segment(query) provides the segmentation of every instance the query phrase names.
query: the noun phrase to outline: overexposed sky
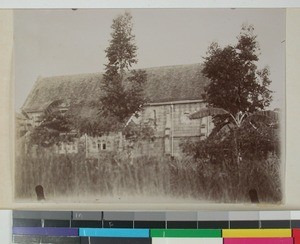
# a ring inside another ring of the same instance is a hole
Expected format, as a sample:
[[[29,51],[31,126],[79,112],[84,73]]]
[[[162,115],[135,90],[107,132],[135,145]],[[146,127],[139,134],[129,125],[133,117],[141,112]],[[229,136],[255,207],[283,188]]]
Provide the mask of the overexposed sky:
[[[281,9],[133,9],[129,10],[133,16],[134,32],[138,49],[138,64],[134,67],[141,68],[181,64],[201,63],[211,42],[216,41],[222,46],[236,43],[236,37],[239,33],[243,23],[253,24],[260,44],[261,52],[259,66],[269,66],[271,73],[272,84],[271,89],[275,91],[272,107],[284,107],[285,71],[285,10]],[[15,61],[15,91],[16,100],[15,106],[18,110],[23,104],[38,76],[48,76],[99,72],[103,71],[106,60],[104,51],[110,38],[112,19],[125,10],[119,9],[100,9],[82,10],[16,10],[14,19]]]

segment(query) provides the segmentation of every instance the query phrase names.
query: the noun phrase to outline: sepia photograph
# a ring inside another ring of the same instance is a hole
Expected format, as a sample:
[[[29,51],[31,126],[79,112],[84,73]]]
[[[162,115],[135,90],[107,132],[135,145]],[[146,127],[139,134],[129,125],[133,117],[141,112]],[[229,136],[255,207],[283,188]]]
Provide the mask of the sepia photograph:
[[[285,9],[229,9],[75,9],[53,10],[14,10],[14,99],[15,121],[14,180],[14,197],[16,202],[127,203],[256,203],[283,204],[285,192],[285,97],[285,59]]]

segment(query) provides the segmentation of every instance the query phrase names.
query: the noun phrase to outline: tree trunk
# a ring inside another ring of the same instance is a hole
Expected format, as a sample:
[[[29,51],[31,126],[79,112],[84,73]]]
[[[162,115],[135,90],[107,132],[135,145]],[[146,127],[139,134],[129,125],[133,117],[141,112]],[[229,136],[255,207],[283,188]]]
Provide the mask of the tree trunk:
[[[238,190],[241,184],[241,177],[240,160],[240,152],[238,144],[237,132],[237,128],[235,128],[233,132],[234,132],[234,136],[235,148],[236,159],[237,167],[238,185]]]

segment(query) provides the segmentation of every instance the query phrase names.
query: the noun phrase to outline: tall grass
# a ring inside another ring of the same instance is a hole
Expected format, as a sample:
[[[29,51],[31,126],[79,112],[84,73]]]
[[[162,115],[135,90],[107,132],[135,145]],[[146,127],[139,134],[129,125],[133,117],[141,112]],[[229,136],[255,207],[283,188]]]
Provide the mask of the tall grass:
[[[84,201],[86,195],[98,200],[105,197],[144,196],[148,198],[162,196],[176,198],[192,198],[196,200],[200,200],[219,202],[250,202],[249,189],[256,189],[261,202],[280,202],[282,198],[280,175],[280,159],[271,155],[266,162],[252,161],[244,161],[240,174],[243,181],[239,182],[235,165],[229,162],[222,162],[222,164],[213,164],[197,161],[189,156],[179,159],[172,159],[168,157],[152,157],[142,156],[132,160],[119,152],[106,153],[96,158],[86,159],[84,153],[65,155],[58,155],[42,149],[37,155],[20,153],[16,158],[15,173],[15,180],[16,184],[15,195],[17,199],[36,199],[35,189],[36,185],[42,185],[45,192],[46,199],[58,199],[70,197]]]
[[[141,157],[133,160],[129,160],[117,154],[107,153],[101,157],[86,159],[84,154],[65,155],[45,154],[39,154],[36,158],[29,155],[17,158],[16,162],[15,173],[16,187],[15,192],[17,198],[35,198],[35,186],[42,185],[47,196],[51,198],[66,196],[74,196],[82,197],[85,195],[91,195],[97,198],[108,196],[140,195],[161,196],[168,194],[170,190],[170,173],[168,169],[168,162],[166,165],[166,158],[161,158]]]

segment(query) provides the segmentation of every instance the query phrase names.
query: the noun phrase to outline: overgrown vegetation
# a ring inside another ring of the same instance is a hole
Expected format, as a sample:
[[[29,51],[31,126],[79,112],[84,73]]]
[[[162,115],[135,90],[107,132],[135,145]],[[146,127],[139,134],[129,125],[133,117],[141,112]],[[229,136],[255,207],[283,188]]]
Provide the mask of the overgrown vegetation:
[[[237,187],[238,180],[235,176],[236,166],[229,161],[223,160],[223,165],[206,162],[189,157],[173,160],[168,157],[139,157],[130,162],[125,154],[115,152],[103,154],[97,158],[86,159],[84,153],[78,154],[60,155],[39,150],[38,154],[34,157],[30,154],[19,155],[16,160],[16,193],[17,199],[36,199],[35,186],[43,185],[47,202],[70,198],[75,201],[87,202],[100,201],[107,198],[111,198],[145,197],[146,201],[157,201],[158,197],[180,199],[188,199],[219,202],[250,202],[248,191],[253,188],[257,190],[261,202],[279,202],[281,198],[279,159],[274,154],[265,161],[245,161],[241,173],[243,181],[241,187]]]
[[[203,163],[217,165],[222,169],[222,174],[230,175],[232,179],[230,183],[235,183],[237,187],[234,187],[237,192],[246,191],[245,183],[254,183],[260,179],[261,173],[257,170],[271,163],[274,170],[269,172],[274,176],[275,185],[280,189],[281,144],[279,135],[280,125],[279,113],[275,111],[266,110],[272,101],[272,92],[269,88],[271,81],[269,78],[269,70],[266,68],[258,69],[257,62],[259,59],[259,45],[254,34],[254,26],[243,26],[240,35],[237,37],[238,43],[221,48],[217,43],[212,43],[208,50],[207,55],[204,59],[204,67],[202,71],[203,75],[212,80],[205,88],[204,98],[207,104],[207,108],[201,110],[191,115],[190,119],[201,119],[208,116],[212,117],[215,126],[210,134],[207,138],[196,141],[188,141],[182,144],[182,149],[186,154]],[[265,182],[272,185],[272,181],[268,176],[268,172],[265,172]],[[270,192],[266,190],[263,194],[268,196]],[[246,181],[252,177],[252,182]]]
[[[41,120],[40,125],[32,129],[29,133],[30,139],[29,146],[36,145],[43,148],[48,148],[56,145],[57,146],[63,143],[67,143],[73,141],[77,135],[77,131],[74,130],[74,126],[73,124],[72,117],[60,111],[57,106],[62,102],[60,101],[56,105],[50,106],[47,108],[41,116]]]

